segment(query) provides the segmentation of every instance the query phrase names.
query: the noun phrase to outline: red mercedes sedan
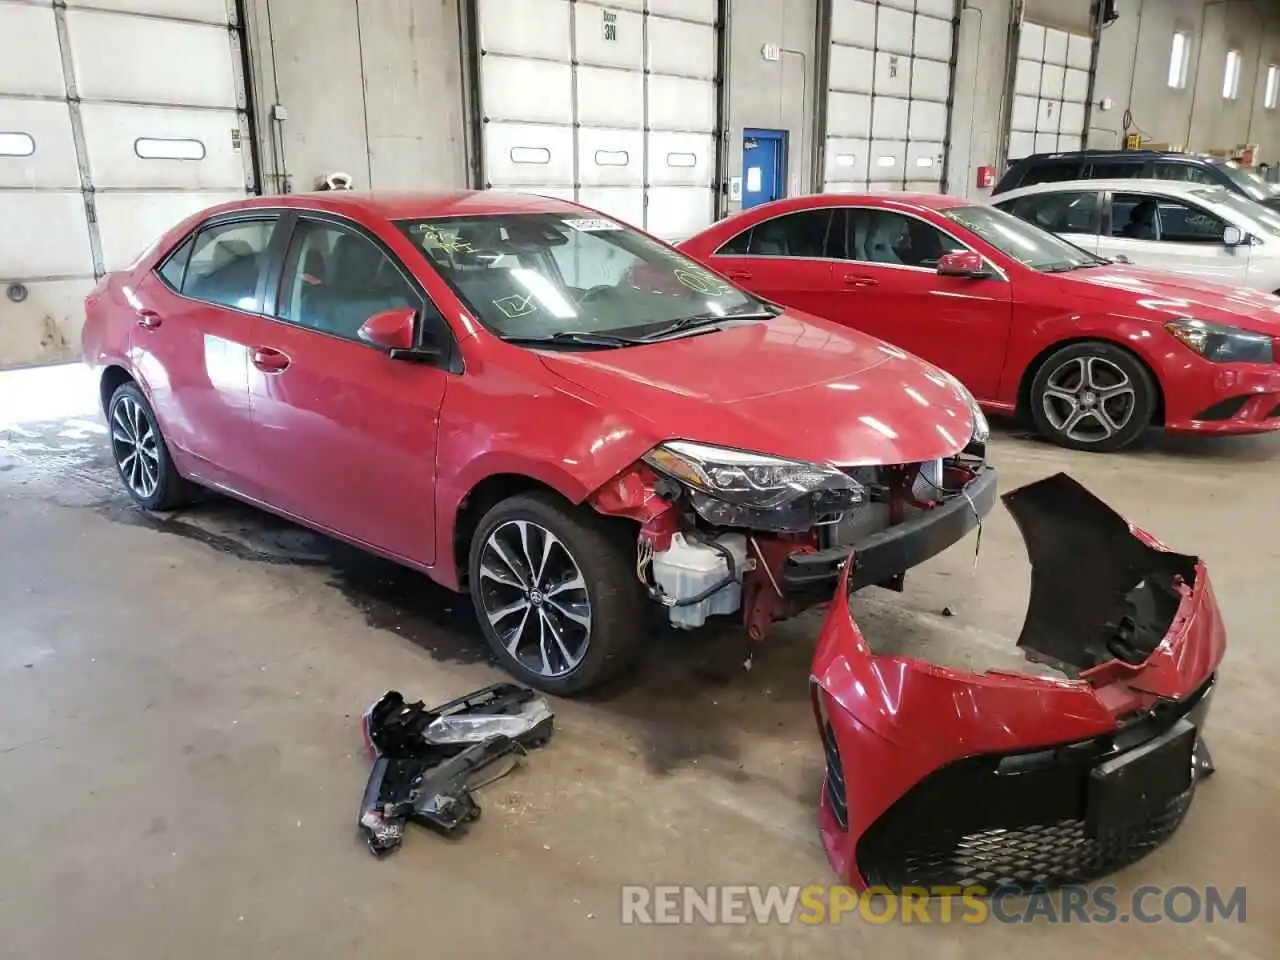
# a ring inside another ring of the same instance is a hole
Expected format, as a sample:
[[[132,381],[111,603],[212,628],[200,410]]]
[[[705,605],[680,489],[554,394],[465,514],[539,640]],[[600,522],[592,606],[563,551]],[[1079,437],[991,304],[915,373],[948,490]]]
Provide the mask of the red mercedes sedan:
[[[989,413],[1029,414],[1042,435],[1066,447],[1109,452],[1129,444],[1149,425],[1188,434],[1256,433],[1280,429],[1280,299],[1273,295],[1119,264],[1096,256],[996,208],[942,195],[824,195],[778,200],[727,218],[680,245],[681,249],[768,301],[807,311],[870,334],[945,368],[967,386]]]
[[[113,457],[130,496],[147,510],[178,507],[196,485],[217,489],[416,568],[448,587],[470,592],[484,634],[505,667],[527,683],[558,694],[583,690],[622,668],[643,644],[650,610],[682,629],[698,627],[710,616],[739,615],[757,640],[776,621],[831,598],[850,550],[858,551],[852,584],[901,586],[904,572],[971,532],[995,503],[995,472],[986,463],[987,424],[973,397],[951,375],[855,330],[762,302],[656,239],[570,202],[490,193],[370,195],[342,192],[247,199],[195,215],[169,232],[131,268],[106,277],[87,299],[83,354],[99,371]]]

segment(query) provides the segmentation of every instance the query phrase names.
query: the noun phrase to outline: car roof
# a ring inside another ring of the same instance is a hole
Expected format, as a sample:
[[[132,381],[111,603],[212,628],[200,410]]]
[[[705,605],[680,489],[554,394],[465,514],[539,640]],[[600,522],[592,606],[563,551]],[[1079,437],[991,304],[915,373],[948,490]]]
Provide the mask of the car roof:
[[[1107,190],[1132,193],[1151,193],[1174,197],[1181,197],[1204,193],[1228,195],[1232,192],[1227,187],[1216,184],[1207,184],[1149,178],[1107,178],[1044,182],[1008,190],[994,196],[992,201],[1001,202],[1021,196],[1057,192],[1099,192]]]
[[[881,204],[901,209],[932,210],[942,210],[973,205],[973,200],[959,196],[925,193],[893,192],[887,191],[878,193],[865,192],[859,193],[822,193],[786,198],[751,208],[752,212],[768,207],[779,212],[818,206],[862,206],[874,204]]]
[[[561,199],[527,194],[469,190],[441,191],[349,191],[343,190],[253,197],[223,205],[219,211],[267,207],[317,210],[357,217],[364,215],[393,220],[439,217],[474,216],[527,213],[586,213],[579,205]]]
[[[1078,151],[1042,153],[1028,155],[1015,162],[1044,161],[1080,159],[1125,159],[1142,160],[1157,159],[1180,160],[1196,163],[1217,164],[1224,162],[1223,158],[1206,155],[1171,151],[1160,151],[1145,149],[1130,150],[1116,149],[1091,149]]]

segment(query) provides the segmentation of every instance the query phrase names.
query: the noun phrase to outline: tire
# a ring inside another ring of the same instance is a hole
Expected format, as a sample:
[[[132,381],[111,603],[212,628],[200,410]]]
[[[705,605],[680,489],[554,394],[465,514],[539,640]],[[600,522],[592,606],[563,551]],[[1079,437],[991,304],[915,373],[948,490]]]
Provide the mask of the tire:
[[[1067,448],[1095,452],[1113,452],[1130,444],[1151,424],[1158,400],[1157,388],[1144,364],[1128,351],[1116,345],[1100,341],[1089,341],[1070,345],[1052,353],[1036,372],[1030,392],[1030,411],[1038,431],[1054,443]]]
[[[107,416],[112,456],[122,483],[135,503],[147,511],[168,511],[189,503],[195,495],[195,487],[179,475],[174,465],[152,409],[139,387],[134,382],[125,382],[115,390],[107,406]]]
[[[643,643],[646,599],[624,540],[589,508],[575,508],[551,494],[531,493],[502,500],[481,519],[469,550],[469,589],[483,634],[505,669],[526,685],[554,695],[574,695],[600,685],[634,664]],[[541,577],[529,577],[535,563],[544,565]]]

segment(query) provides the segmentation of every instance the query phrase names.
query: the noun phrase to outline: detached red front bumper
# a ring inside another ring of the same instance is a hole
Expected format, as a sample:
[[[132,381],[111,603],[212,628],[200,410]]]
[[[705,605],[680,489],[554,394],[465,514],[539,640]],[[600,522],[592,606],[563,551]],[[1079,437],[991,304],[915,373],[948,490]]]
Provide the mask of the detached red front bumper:
[[[864,640],[845,603],[834,603],[826,619],[812,673],[814,704],[827,759],[819,826],[830,860],[844,881],[859,887],[1026,887],[1088,881],[1136,860],[1168,838],[1182,821],[1199,779],[1211,769],[1200,735],[1226,642],[1223,626],[1203,562],[1171,551],[1129,524],[1073,481],[1060,474],[1002,496],[1021,529],[1032,565],[1032,596],[1019,645],[1037,660],[1054,664],[1072,679],[1054,679],[1009,672],[965,673],[912,658],[876,655]]]

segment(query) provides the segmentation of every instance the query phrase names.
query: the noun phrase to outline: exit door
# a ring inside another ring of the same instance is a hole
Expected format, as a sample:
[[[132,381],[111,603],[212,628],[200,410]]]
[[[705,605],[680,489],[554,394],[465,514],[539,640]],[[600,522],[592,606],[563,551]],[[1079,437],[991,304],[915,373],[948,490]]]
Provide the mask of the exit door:
[[[786,131],[748,128],[744,130],[743,151],[743,178],[742,208],[747,209],[785,196],[786,170]]]

